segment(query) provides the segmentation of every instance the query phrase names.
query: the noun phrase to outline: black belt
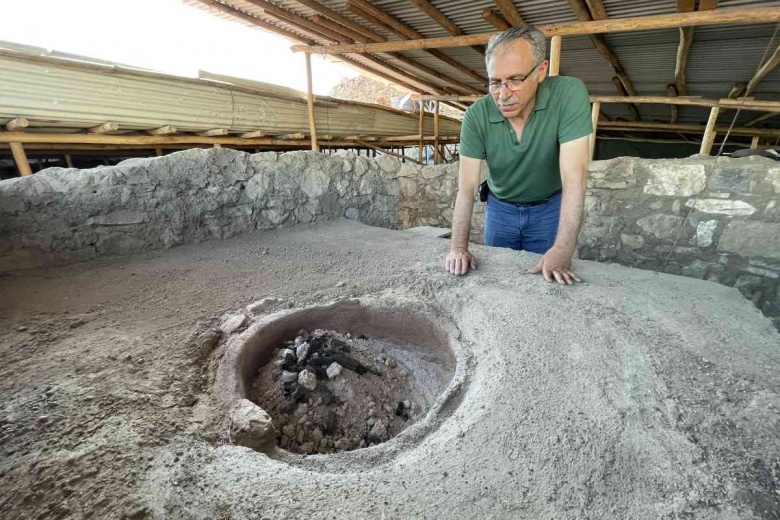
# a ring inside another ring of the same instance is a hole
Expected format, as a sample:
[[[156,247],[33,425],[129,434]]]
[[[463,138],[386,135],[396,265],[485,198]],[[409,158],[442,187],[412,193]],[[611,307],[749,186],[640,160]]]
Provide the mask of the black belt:
[[[558,189],[546,198],[531,202],[519,203],[498,198],[493,194],[496,199],[502,202],[514,205],[521,208],[524,207],[530,207],[540,205],[550,201],[553,198],[559,194],[562,193],[562,189]]]

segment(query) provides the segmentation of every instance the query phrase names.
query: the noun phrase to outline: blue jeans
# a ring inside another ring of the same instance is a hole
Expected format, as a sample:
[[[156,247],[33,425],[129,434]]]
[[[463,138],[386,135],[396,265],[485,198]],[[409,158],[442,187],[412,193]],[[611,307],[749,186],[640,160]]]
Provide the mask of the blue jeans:
[[[547,202],[533,206],[523,207],[518,207],[513,204],[499,200],[491,193],[488,197],[485,210],[484,245],[508,248],[516,250],[524,250],[535,253],[543,254],[553,246],[558,228],[562,194],[558,193]]]

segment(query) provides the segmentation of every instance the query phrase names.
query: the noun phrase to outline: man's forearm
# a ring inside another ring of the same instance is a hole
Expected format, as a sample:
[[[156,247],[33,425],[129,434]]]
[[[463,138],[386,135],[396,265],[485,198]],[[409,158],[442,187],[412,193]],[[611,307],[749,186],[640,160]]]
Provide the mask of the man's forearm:
[[[457,194],[453,217],[451,240],[451,249],[467,249],[468,245],[471,219],[474,202],[474,193],[466,193],[466,191],[475,191],[460,189]]]
[[[582,182],[572,182],[564,186],[562,196],[559,226],[554,246],[573,254],[577,246],[578,237],[582,222],[586,187],[584,174],[581,178]]]

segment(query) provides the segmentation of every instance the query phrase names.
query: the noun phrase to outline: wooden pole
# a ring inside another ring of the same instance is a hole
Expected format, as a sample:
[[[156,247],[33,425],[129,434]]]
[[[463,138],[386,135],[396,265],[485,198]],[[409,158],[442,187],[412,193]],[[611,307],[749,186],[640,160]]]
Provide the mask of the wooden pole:
[[[312,80],[311,53],[305,53],[305,57],[307,80],[307,96],[308,112],[309,126],[311,138],[311,149],[316,152],[320,151],[319,145],[317,141],[317,137],[314,110],[314,100]]]
[[[419,123],[418,127],[419,131],[418,133],[420,140],[419,139],[418,155],[419,159],[422,165],[424,162],[424,156],[423,158],[424,150],[424,122],[425,102],[420,100]]]
[[[65,154],[65,161],[68,168],[74,168],[74,167],[71,155],[69,154]]]
[[[760,137],[758,136],[753,136],[751,142],[750,149],[757,149],[760,141]]]
[[[716,132],[716,123],[719,112],[719,107],[712,107],[710,113],[709,119],[705,129],[704,135],[700,150],[700,154],[705,155],[710,155]]]
[[[368,143],[357,141],[362,145],[376,152],[381,152],[381,153],[402,159],[404,161],[408,160],[413,162],[417,164],[422,164],[422,162],[416,160],[410,157],[404,156],[406,155],[396,153],[390,150],[385,149]]]
[[[592,105],[592,122],[593,132],[590,137],[589,143],[590,149],[590,160],[592,161],[594,157],[596,142],[597,128],[600,110],[601,102],[595,101]]]
[[[435,100],[434,105],[434,139],[435,161],[436,164],[440,164],[442,161],[442,157],[440,156],[439,145],[439,114],[440,102]]]
[[[578,35],[601,34],[687,27],[736,24],[767,24],[780,22],[780,7],[752,7],[750,8],[729,8],[687,13],[673,13],[661,15],[618,18],[610,18],[603,20],[542,25],[536,27],[548,37],[556,35],[567,36]],[[327,45],[293,45],[292,50],[296,52],[312,52],[326,54],[361,53],[377,53],[423,49],[451,48],[486,44],[493,33],[420,39],[369,44]]]
[[[551,38],[550,55],[550,59],[549,76],[558,76],[560,71],[560,59],[562,39],[561,35],[556,35]]]
[[[28,176],[32,174],[31,168],[22,144],[19,142],[10,142],[10,147],[18,170],[21,176]]]

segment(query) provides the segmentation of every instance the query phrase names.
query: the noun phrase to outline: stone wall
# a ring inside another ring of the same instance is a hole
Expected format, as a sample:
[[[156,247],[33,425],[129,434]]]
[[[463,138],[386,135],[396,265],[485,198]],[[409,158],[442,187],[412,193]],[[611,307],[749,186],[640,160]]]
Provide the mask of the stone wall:
[[[400,166],[396,160],[387,156],[373,160],[351,154],[330,156],[308,152],[249,154],[228,149],[193,149],[157,158],[127,160],[116,166],[84,170],[52,168],[26,178],[18,178],[0,182],[0,272],[22,268],[69,263],[103,256],[157,249],[214,238],[224,238],[255,229],[267,229],[344,216],[370,225],[398,228],[399,184],[395,175]]]
[[[242,232],[343,217],[386,228],[405,228],[422,225],[450,227],[457,188],[457,164],[423,167],[400,163],[387,155],[373,160],[345,153],[330,156],[308,152],[248,154],[227,149],[187,150],[159,158],[128,160],[116,166],[85,170],[50,169],[29,177],[0,182],[0,272],[30,267],[69,263],[108,255],[123,254],[236,235]],[[650,160],[627,158],[591,162],[585,222],[580,238],[579,257],[711,280],[737,288],[758,307],[780,324],[780,164],[761,157],[739,159],[694,157],[681,160]],[[472,222],[472,241],[481,243],[484,205],[477,201]]]

